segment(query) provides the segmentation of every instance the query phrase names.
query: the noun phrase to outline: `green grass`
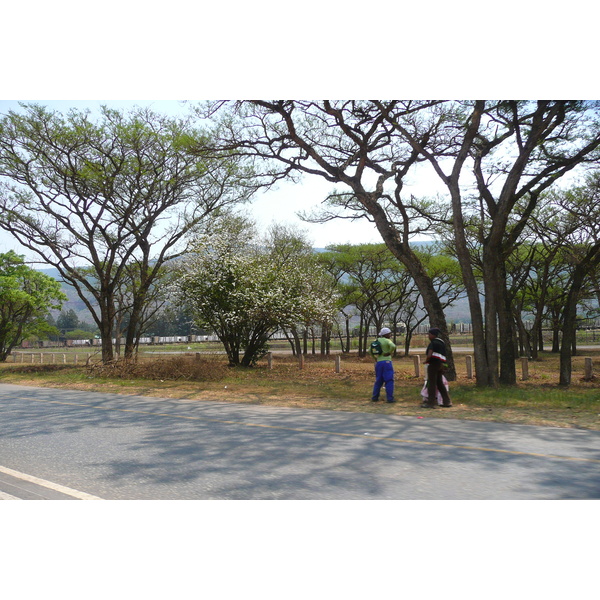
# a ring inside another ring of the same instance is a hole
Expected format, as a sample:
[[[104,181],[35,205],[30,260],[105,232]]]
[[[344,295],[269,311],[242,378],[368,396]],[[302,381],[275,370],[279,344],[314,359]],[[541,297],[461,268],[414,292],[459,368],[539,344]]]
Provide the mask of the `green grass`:
[[[600,390],[595,388],[581,389],[546,387],[502,387],[495,389],[478,388],[471,386],[460,386],[454,390],[453,396],[473,406],[522,406],[526,404],[549,408],[600,408]]]

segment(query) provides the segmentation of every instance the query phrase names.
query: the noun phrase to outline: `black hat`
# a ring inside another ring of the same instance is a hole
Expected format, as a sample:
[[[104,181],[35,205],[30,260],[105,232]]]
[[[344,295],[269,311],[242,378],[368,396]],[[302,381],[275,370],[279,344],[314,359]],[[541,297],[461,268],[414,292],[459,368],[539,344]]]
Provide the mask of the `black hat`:
[[[428,333],[432,335],[437,336],[441,334],[441,330],[435,327],[430,329]]]

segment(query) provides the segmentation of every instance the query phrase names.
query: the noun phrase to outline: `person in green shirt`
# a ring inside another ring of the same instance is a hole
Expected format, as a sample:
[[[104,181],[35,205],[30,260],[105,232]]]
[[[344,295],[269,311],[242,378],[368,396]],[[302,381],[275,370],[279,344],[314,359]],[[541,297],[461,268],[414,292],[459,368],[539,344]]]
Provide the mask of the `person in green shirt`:
[[[397,346],[390,340],[392,333],[389,328],[385,327],[378,334],[378,341],[381,345],[382,352],[378,355],[371,346],[371,354],[375,361],[375,382],[372,395],[372,401],[378,401],[381,389],[384,385],[388,404],[396,401],[394,398],[394,371],[391,357]]]

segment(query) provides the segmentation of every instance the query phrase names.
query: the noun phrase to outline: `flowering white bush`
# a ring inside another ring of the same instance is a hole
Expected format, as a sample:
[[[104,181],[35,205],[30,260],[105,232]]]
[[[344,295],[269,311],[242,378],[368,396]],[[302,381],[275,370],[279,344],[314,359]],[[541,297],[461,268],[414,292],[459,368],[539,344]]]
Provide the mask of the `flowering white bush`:
[[[193,252],[183,266],[178,285],[180,300],[189,307],[198,325],[207,326],[215,331],[224,345],[231,365],[251,366],[266,352],[268,340],[278,329],[311,322],[331,323],[336,311],[334,294],[325,274],[314,262],[305,258],[278,260],[267,247],[254,243],[251,237],[247,239],[222,233],[200,239],[193,248]]]

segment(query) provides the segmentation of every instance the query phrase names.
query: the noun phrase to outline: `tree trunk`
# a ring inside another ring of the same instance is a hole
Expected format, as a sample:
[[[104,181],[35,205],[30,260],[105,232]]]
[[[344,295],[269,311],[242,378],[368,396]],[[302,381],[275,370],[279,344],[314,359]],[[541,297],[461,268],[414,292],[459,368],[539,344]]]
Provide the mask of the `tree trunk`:
[[[332,332],[330,327],[323,323],[321,331],[321,355],[329,356],[331,351],[331,336]]]
[[[560,329],[556,326],[554,326],[552,334],[553,334],[552,353],[559,353],[560,351]]]
[[[487,359],[488,373],[488,381],[487,385],[495,387],[499,386],[499,378],[498,373],[499,369],[498,350],[497,304],[499,300],[498,295],[498,291],[492,280],[487,277],[484,272],[485,304],[485,351]]]
[[[511,305],[512,303],[506,288],[506,276],[502,267],[502,278],[498,283],[502,290],[501,302],[498,305],[498,318],[500,337],[500,376],[499,380],[501,384],[510,385],[515,385],[517,381],[516,374],[516,367],[517,351],[515,335],[515,323],[512,317]]]
[[[113,342],[113,326],[115,314],[114,307],[111,307],[109,301],[104,298],[100,306],[101,318],[98,324],[101,341],[101,350],[102,362],[106,364],[110,362],[114,359]]]
[[[572,364],[572,349],[576,331],[576,312],[579,290],[575,290],[576,282],[574,281],[569,292],[564,313],[562,333],[562,339],[560,351],[559,382],[560,385],[567,386],[571,384]]]
[[[229,366],[238,366],[240,363],[240,350],[237,344],[231,344],[230,337],[226,331],[219,332],[219,338],[222,342],[224,346],[225,351],[229,361]]]
[[[538,304],[533,325],[530,334],[530,342],[531,356],[533,360],[537,360],[539,356],[539,352],[543,351],[542,322],[541,315],[542,317],[542,309]]]
[[[359,327],[358,344],[358,357],[362,357],[366,356],[363,350],[364,344],[363,339],[368,336],[368,332],[369,331],[365,332],[365,322],[363,313],[361,311]]]
[[[293,354],[296,356],[300,357],[302,354],[301,340],[298,332],[296,328],[292,326],[291,331],[293,338]]]
[[[588,253],[585,259],[578,264],[574,271],[571,286],[568,293],[563,315],[563,323],[562,340],[560,354],[560,373],[559,384],[565,386],[570,385],[571,381],[572,365],[572,359],[573,353],[576,348],[576,330],[577,306],[583,284],[586,278],[597,266],[600,262],[600,243],[596,243]]]
[[[480,297],[480,289],[474,274],[471,259],[471,255],[468,248],[462,214],[462,206],[457,182],[449,187],[452,195],[456,254],[460,265],[470,310],[473,337],[476,386],[480,387],[497,386],[496,371],[489,363],[488,353],[486,347],[486,330],[484,326],[484,320]]]
[[[293,356],[296,356],[294,339],[290,335],[286,329],[283,329],[284,334],[287,341],[290,345],[291,351]]]
[[[404,353],[405,356],[408,356],[410,351],[410,346],[412,339],[412,330],[411,330],[407,327],[405,336]]]
[[[142,311],[142,304],[135,301],[131,311],[129,323],[126,332],[124,355],[125,360],[132,359],[135,354],[136,342],[139,338],[139,329],[138,329]]]
[[[345,318],[346,338],[346,348],[345,352],[350,353],[351,348],[351,344],[350,323],[350,317],[346,316]]]

